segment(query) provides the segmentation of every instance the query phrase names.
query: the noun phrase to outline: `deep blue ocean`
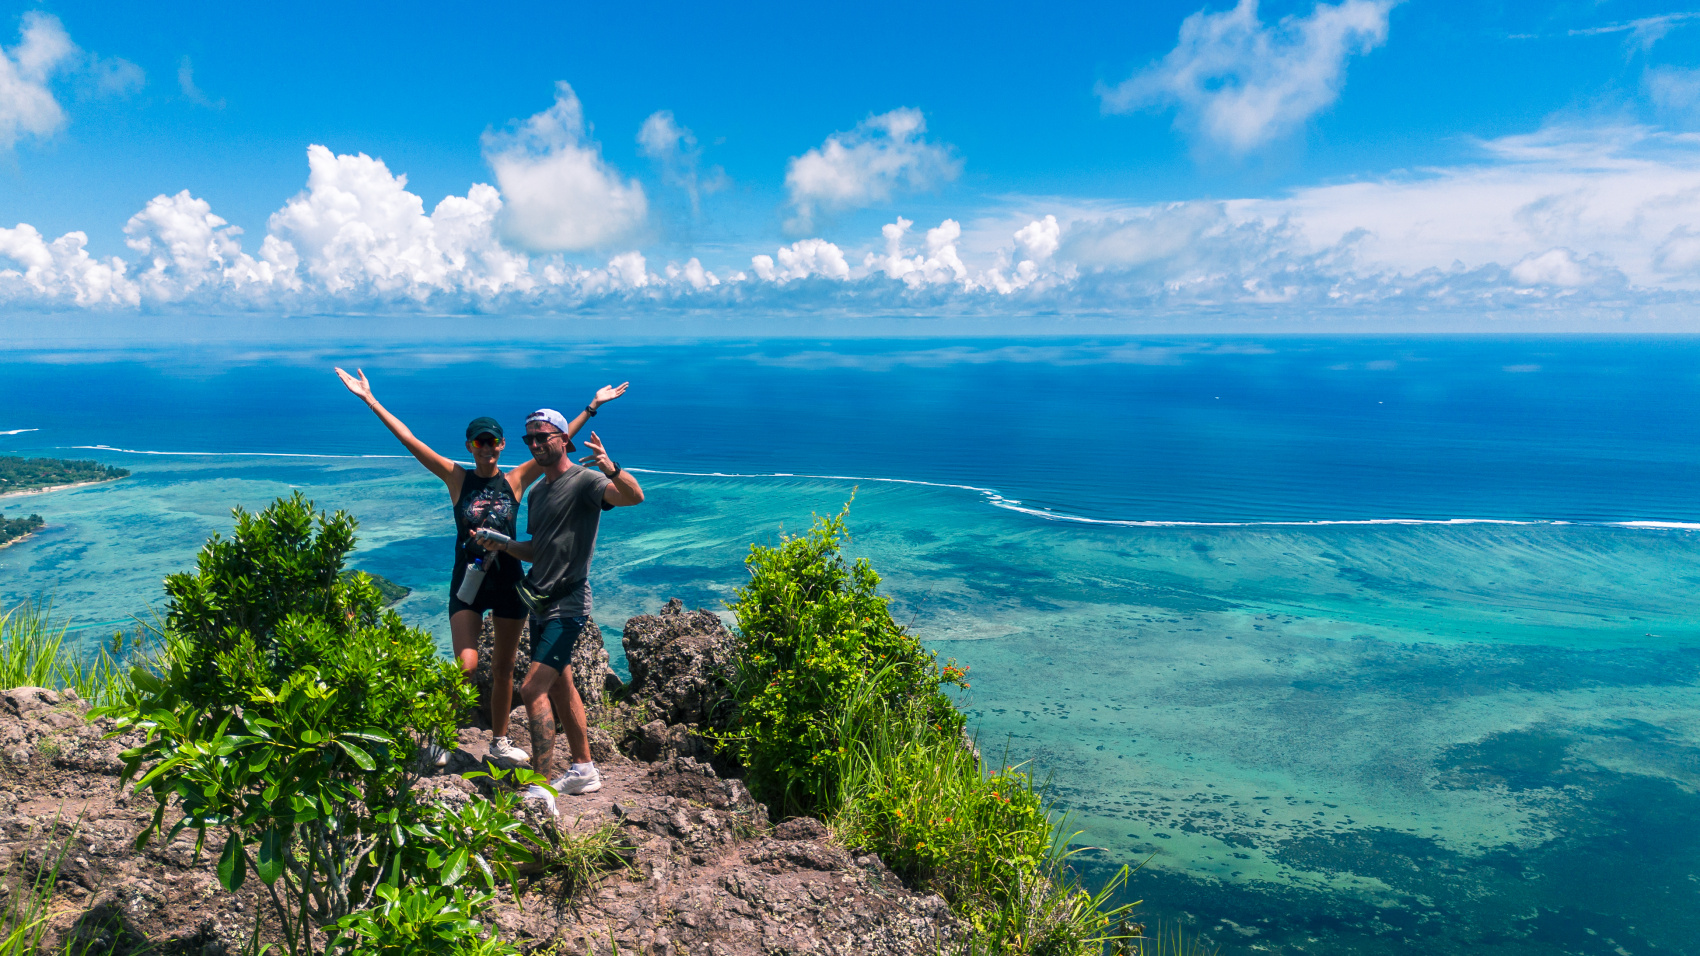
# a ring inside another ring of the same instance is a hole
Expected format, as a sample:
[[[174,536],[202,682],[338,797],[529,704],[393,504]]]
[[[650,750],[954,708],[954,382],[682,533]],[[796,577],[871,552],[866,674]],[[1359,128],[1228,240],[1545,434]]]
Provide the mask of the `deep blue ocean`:
[[[974,668],[967,707],[986,751],[1033,762],[1081,831],[1089,876],[1149,859],[1131,885],[1150,922],[1181,922],[1227,953],[1700,953],[1700,338],[1154,337],[1132,339],[627,341],[600,344],[13,349],[0,357],[0,453],[97,459],[133,470],[122,482],[0,501],[5,513],[42,513],[49,527],[0,553],[0,603],[47,597],[83,640],[161,608],[161,576],[188,567],[208,534],[229,529],[231,507],[257,508],[294,489],[361,519],[359,566],[415,588],[399,610],[443,639],[453,530],[448,497],[330,372],[363,366],[381,400],[438,451],[456,453],[468,419],[493,414],[517,433],[529,409],[552,404],[571,416],[601,384],[631,380],[631,391],[592,422],[615,458],[639,473],[650,501],[605,517],[592,579],[598,616],[617,654],[619,625],[673,597],[720,610],[742,578],[745,552],[850,499],[851,552],[872,559],[899,614],[936,650]]]

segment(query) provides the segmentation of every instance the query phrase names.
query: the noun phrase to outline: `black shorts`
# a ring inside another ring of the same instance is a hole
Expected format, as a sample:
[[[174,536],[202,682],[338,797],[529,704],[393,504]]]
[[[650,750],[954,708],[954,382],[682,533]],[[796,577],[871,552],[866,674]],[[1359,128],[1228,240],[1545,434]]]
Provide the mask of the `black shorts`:
[[[457,592],[464,576],[464,565],[452,578],[450,586],[449,611],[451,617],[460,611],[473,610],[481,616],[488,611],[498,618],[522,621],[529,613],[514,588],[515,579],[487,574],[473,602],[467,603],[458,599]]]
[[[540,663],[560,671],[569,670],[578,638],[588,620],[585,616],[569,617],[553,617],[545,621],[531,620],[531,653],[533,662]]]

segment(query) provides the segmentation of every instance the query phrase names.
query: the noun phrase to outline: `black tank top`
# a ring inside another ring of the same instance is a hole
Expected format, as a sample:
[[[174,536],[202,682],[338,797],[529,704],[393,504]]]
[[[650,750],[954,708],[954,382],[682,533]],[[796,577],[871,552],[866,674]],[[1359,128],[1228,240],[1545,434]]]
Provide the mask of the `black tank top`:
[[[472,559],[485,558],[486,572],[507,579],[517,580],[523,572],[520,563],[510,557],[500,556],[493,567],[487,557],[492,554],[470,538],[477,529],[489,529],[512,537],[516,535],[518,506],[506,477],[500,473],[487,478],[478,475],[475,471],[462,468],[463,482],[454,510],[457,529],[454,570],[457,575]]]

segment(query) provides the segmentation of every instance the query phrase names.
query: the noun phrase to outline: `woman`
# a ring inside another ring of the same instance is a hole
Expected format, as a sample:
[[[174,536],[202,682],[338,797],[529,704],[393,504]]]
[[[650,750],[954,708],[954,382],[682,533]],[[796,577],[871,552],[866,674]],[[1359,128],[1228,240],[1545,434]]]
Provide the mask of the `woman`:
[[[478,666],[478,647],[484,611],[491,611],[495,632],[491,704],[492,741],[489,756],[514,762],[529,762],[529,754],[514,745],[507,734],[512,699],[513,665],[526,610],[513,587],[525,572],[516,559],[483,549],[472,537],[475,530],[488,529],[514,538],[518,508],[527,487],[543,474],[540,466],[532,459],[504,474],[497,465],[505,444],[500,424],[490,417],[475,418],[466,429],[466,447],[476,466],[467,470],[432,450],[377,401],[362,370],[357,369],[358,379],[338,367],[335,371],[347,389],[362,400],[427,470],[445,482],[453,505],[457,529],[449,605],[453,648],[463,675],[470,675]],[[600,406],[623,395],[629,383],[600,388],[589,405],[569,424],[568,437],[576,433]],[[485,577],[472,601],[464,603],[457,594],[472,561],[481,561]],[[448,754],[433,745],[428,750],[437,766],[446,765]]]

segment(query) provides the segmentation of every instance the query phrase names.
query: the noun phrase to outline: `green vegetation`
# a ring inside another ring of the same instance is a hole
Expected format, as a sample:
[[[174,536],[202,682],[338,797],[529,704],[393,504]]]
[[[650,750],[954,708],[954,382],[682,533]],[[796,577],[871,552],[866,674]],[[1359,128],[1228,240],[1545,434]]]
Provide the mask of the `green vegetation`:
[[[4,514],[0,512],[0,546],[32,533],[43,526],[45,520],[38,514],[31,514],[25,517],[7,519]]]
[[[1095,893],[1082,888],[1067,865],[1071,835],[1053,815],[1041,789],[1020,767],[987,768],[963,735],[964,719],[941,690],[948,685],[966,686],[964,670],[938,660],[891,618],[887,599],[877,595],[878,576],[864,559],[848,565],[841,554],[845,514],[819,519],[805,535],[784,537],[778,547],[753,546],[747,561],[752,577],[731,606],[739,626],[732,711],[718,739],[750,768],[752,787],[774,806],[819,817],[851,848],[875,852],[910,884],[938,891],[970,926],[969,954],[1086,954],[1129,941],[1118,928],[1132,906],[1113,907],[1108,900],[1128,879],[1127,867]]]
[[[83,699],[97,705],[117,701],[128,686],[130,668],[147,662],[148,646],[145,629],[130,635],[118,632],[91,654],[76,654],[65,646],[67,627],[52,624],[50,609],[42,603],[23,603],[0,615],[0,690],[23,686],[37,686],[57,690],[72,689]]]
[[[46,458],[24,458],[12,456],[0,456],[0,494],[5,494],[63,485],[113,480],[127,476],[131,473],[126,469],[103,465],[91,460],[69,460]]]
[[[343,576],[343,561],[354,545],[355,520],[341,511],[325,516],[298,492],[255,515],[236,509],[233,537],[214,536],[200,552],[195,572],[168,576],[163,658],[158,667],[132,670],[133,689],[105,712],[117,718],[117,734],[142,730],[146,741],[124,753],[125,779],[156,800],[154,819],[140,840],[195,828],[200,847],[212,836],[223,841],[216,870],[223,886],[235,891],[252,871],[266,887],[285,946],[295,955],[344,948],[486,955],[512,948],[485,940],[463,920],[420,919],[422,909],[445,904],[468,918],[483,899],[458,890],[463,882],[482,883],[486,892],[513,878],[515,863],[540,861],[553,845],[520,814],[519,796],[508,787],[454,811],[417,801],[413,787],[423,744],[454,745],[454,716],[473,696],[453,663],[437,656],[429,633],[404,626],[367,575]],[[536,774],[516,770],[504,784],[543,782]],[[164,818],[173,805],[183,813],[173,825]]]

